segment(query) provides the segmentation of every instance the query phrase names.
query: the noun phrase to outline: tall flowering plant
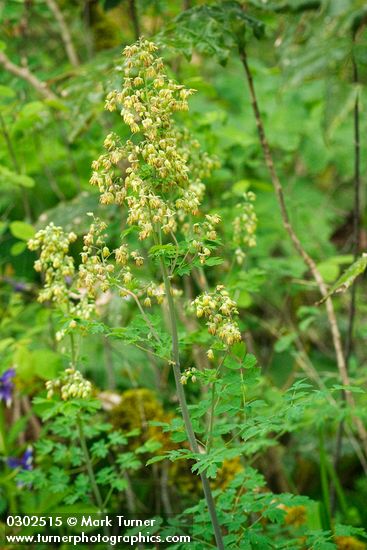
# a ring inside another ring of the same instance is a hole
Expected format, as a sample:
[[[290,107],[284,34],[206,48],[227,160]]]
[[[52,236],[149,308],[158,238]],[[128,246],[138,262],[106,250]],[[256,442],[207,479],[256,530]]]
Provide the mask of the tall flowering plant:
[[[124,49],[124,75],[122,89],[109,92],[106,101],[106,110],[120,112],[123,122],[131,129],[131,137],[124,142],[116,133],[109,133],[104,142],[104,152],[92,164],[91,184],[99,188],[101,204],[113,204],[127,209],[127,216],[122,215],[130,229],[116,248],[109,249],[107,224],[94,216],[89,231],[85,236],[80,265],[76,268],[68,246],[76,239],[73,233],[65,234],[61,228],[50,225],[36,234],[29,244],[31,250],[41,250],[35,265],[36,270],[45,272],[45,287],[40,296],[40,300],[52,300],[72,317],[68,329],[74,347],[72,332],[80,320],[87,320],[93,312],[98,294],[117,291],[120,296],[133,298],[147,326],[152,346],[162,346],[162,335],[156,330],[148,309],[161,303],[168,313],[171,350],[169,362],[173,370],[177,396],[192,457],[198,459],[211,449],[215,402],[215,380],[232,347],[241,340],[236,304],[223,285],[218,285],[212,293],[207,287],[204,293],[193,300],[191,306],[198,318],[206,319],[208,331],[213,340],[206,357],[217,366],[211,379],[214,391],[207,444],[199,446],[187,405],[184,387],[188,379],[196,381],[196,368],[181,370],[181,355],[175,298],[181,293],[176,285],[181,275],[196,271],[206,280],[201,268],[215,263],[212,253],[216,245],[217,227],[221,220],[217,214],[205,214],[202,207],[205,191],[204,180],[216,165],[216,161],[201,151],[199,143],[186,130],[178,127],[175,120],[175,113],[188,110],[188,99],[195,91],[176,83],[167,76],[162,59],[157,56],[157,46],[151,42],[141,39],[135,44]],[[199,468],[201,479],[218,549],[224,549],[222,531],[217,516],[215,504],[205,468]],[[148,263],[151,271],[158,269],[155,280],[148,282],[139,276],[139,268]],[[132,247],[127,237],[135,229],[142,248]],[[56,386],[50,381],[47,385],[50,396]],[[257,221],[253,215],[251,230],[253,235]],[[240,219],[235,228],[240,242]]]

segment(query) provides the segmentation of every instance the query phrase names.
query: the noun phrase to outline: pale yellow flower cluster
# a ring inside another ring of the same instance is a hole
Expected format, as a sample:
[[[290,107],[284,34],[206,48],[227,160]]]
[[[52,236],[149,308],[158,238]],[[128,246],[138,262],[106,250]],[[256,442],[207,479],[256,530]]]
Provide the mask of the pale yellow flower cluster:
[[[60,378],[53,380],[46,381],[46,389],[48,390],[47,397],[49,400],[56,394],[60,395],[63,400],[66,401],[70,399],[84,399],[90,397],[92,390],[92,386],[90,382],[84,378],[80,371],[73,368],[67,368],[63,373]]]
[[[76,240],[77,236],[73,233],[65,234],[62,228],[51,223],[44,229],[38,231],[34,238],[28,241],[28,248],[33,251],[41,250],[39,257],[34,263],[34,267],[37,272],[43,272],[45,279],[43,288],[40,292],[39,297],[39,302],[52,301],[58,304],[64,304],[68,302],[69,296],[68,282],[74,275],[75,270],[73,258],[68,255],[70,244]]]
[[[228,291],[226,291],[223,285],[217,285],[215,292],[210,293],[206,292],[197,297],[191,304],[195,307],[197,318],[203,317],[207,319],[208,332],[212,335],[216,335],[220,340],[228,346],[230,346],[241,340],[241,334],[237,323],[234,318],[238,315],[238,311],[235,301],[230,298]],[[209,359],[213,359],[213,351],[209,350],[208,355]]]
[[[43,288],[40,290],[38,300],[41,302],[50,301],[56,304],[62,309],[66,311],[69,315],[84,319],[88,319],[96,306],[88,300],[87,294],[81,284],[76,284],[80,270],[76,272],[73,259],[69,254],[69,250],[70,244],[74,242],[77,237],[73,232],[65,233],[62,228],[51,223],[43,229],[38,231],[33,239],[29,240],[28,245],[29,249],[33,251],[40,250],[39,258],[34,262],[34,267],[37,272],[43,273],[45,278]],[[57,340],[61,340],[65,336],[65,331],[63,330],[56,333]],[[69,328],[73,328],[72,321]]]
[[[178,218],[182,223],[186,216],[197,216],[204,190],[201,179],[209,174],[216,164],[209,156],[200,152],[200,144],[190,138],[187,131],[179,131],[175,125],[173,117],[175,112],[188,110],[187,99],[194,91],[176,83],[166,75],[162,59],[156,56],[157,47],[151,42],[141,39],[135,44],[124,49],[125,62],[123,87],[108,94],[106,102],[106,109],[112,111],[118,110],[124,121],[137,136],[134,140],[129,140],[122,146],[117,134],[109,134],[104,143],[106,152],[92,163],[93,173],[90,181],[92,185],[97,185],[101,193],[101,202],[107,204],[127,204],[129,213],[127,221],[129,225],[137,225],[139,229],[139,238],[143,240],[160,231],[168,235],[176,232]],[[129,165],[124,174],[119,164],[122,159],[127,160]]]
[[[258,219],[257,218],[254,206],[254,202],[256,198],[255,194],[252,192],[248,192],[243,194],[243,201],[237,205],[237,208],[241,210],[240,215],[236,216],[233,222],[233,240],[238,246],[235,252],[236,258],[238,263],[241,264],[247,255],[243,249],[244,246],[250,248],[256,246],[256,238],[255,231],[256,233]]]
[[[84,236],[84,245],[82,255],[82,263],[79,267],[79,286],[86,288],[90,298],[95,298],[98,291],[106,292],[113,287],[118,288],[121,296],[125,296],[129,294],[128,286],[133,282],[133,276],[129,262],[132,261],[136,267],[141,267],[144,263],[144,258],[138,250],[129,251],[129,246],[125,243],[111,251],[107,245],[105,240],[108,235],[103,233],[107,227],[106,223],[96,217],[90,227],[88,234]],[[153,296],[153,291],[149,289],[154,287],[152,283],[145,290],[147,297]],[[155,290],[155,294],[160,295],[165,295],[161,291]],[[139,294],[145,291],[140,289]],[[151,305],[148,302],[144,305]],[[114,259],[114,263],[110,261]]]
[[[98,219],[94,219],[94,221],[91,225],[89,231],[84,237],[84,244],[81,256],[82,262],[79,268],[79,279],[78,286],[86,288],[90,297],[95,297],[98,289],[106,293],[110,288],[110,274],[114,272],[115,268],[112,264],[107,262],[111,252],[105,244],[103,232],[108,227],[105,223]]]
[[[197,380],[196,373],[197,373],[197,369],[194,367],[187,369],[181,374],[180,381],[182,385],[186,385],[188,380],[191,380],[194,384]]]
[[[157,284],[153,282],[151,282],[146,289],[146,292],[147,296],[144,302],[144,306],[150,307],[151,303],[151,299],[154,298],[158,304],[162,304],[164,300],[165,294],[164,285],[162,284]]]
[[[195,223],[193,226],[193,233],[197,238],[192,241],[192,244],[198,256],[199,260],[201,264],[205,264],[206,259],[211,255],[211,251],[205,243],[206,240],[210,240],[215,241],[217,238],[217,232],[215,226],[220,223],[221,219],[219,215],[205,215],[205,221],[200,223]]]

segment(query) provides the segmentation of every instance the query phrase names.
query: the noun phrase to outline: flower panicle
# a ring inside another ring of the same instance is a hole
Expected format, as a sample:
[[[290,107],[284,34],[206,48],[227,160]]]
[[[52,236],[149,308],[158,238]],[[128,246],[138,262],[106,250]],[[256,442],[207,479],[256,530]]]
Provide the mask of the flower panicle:
[[[34,237],[28,241],[28,248],[33,251],[40,251],[39,257],[34,264],[35,271],[44,273],[45,281],[43,288],[40,292],[38,298],[40,302],[51,301],[59,304],[63,304],[67,303],[69,299],[68,280],[74,277],[75,272],[74,259],[68,254],[70,245],[78,238],[74,232],[65,233],[62,227],[55,226],[52,222],[44,228],[38,231]]]
[[[50,399],[55,395],[59,395],[63,401],[68,401],[74,399],[86,399],[90,397],[92,392],[92,386],[91,382],[85,379],[81,373],[81,372],[72,367],[70,367],[64,371],[60,377],[56,379],[47,381],[45,385],[47,390],[47,398]]]
[[[114,133],[109,133],[104,142],[105,152],[92,163],[93,172],[89,183],[99,187],[101,204],[126,204],[128,211],[127,224],[139,226],[139,240],[144,240],[160,229],[166,236],[176,233],[179,227],[178,222],[184,222],[185,217],[198,216],[205,187],[201,179],[208,176],[218,163],[201,151],[199,142],[191,138],[187,130],[178,129],[174,119],[175,112],[188,110],[188,99],[195,91],[175,82],[167,76],[162,59],[157,56],[157,45],[141,38],[137,43],[126,47],[123,54],[125,59],[122,89],[110,91],[106,100],[106,109],[119,112],[124,122],[137,137],[122,144],[120,138]],[[209,248],[200,251],[200,260],[204,263],[210,252]],[[214,235],[213,229],[205,231]]]
[[[256,246],[256,230],[258,221],[254,206],[254,202],[256,199],[255,193],[249,191],[243,194],[243,200],[237,205],[237,209],[241,211],[234,219],[232,223],[233,233],[233,240],[236,246],[235,255],[238,264],[242,264],[246,256],[245,248],[251,248]]]
[[[28,248],[33,251],[39,251],[39,256],[34,265],[35,270],[44,275],[44,283],[42,288],[39,293],[38,300],[42,302],[50,301],[72,316],[84,319],[88,319],[95,308],[94,304],[88,299],[88,295],[80,285],[77,285],[78,275],[78,271],[76,270],[73,257],[69,253],[70,245],[76,241],[77,235],[73,232],[65,232],[62,227],[56,226],[52,222],[44,228],[38,231],[34,237],[28,241]],[[80,279],[80,268],[79,270],[79,281]],[[73,288],[74,284],[78,288]]]
[[[230,298],[229,294],[223,285],[217,285],[215,292],[206,292],[200,295],[192,302],[192,306],[194,307],[198,318],[203,317],[207,319],[208,332],[212,335],[217,337],[227,346],[231,346],[240,341],[241,341],[241,333],[236,318],[238,314],[237,306],[234,300]],[[208,350],[208,359],[213,360],[213,350]]]

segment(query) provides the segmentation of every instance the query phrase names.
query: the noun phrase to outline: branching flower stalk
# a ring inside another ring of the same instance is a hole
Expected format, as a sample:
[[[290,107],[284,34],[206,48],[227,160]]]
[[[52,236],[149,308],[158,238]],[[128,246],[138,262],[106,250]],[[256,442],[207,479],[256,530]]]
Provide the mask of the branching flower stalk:
[[[76,294],[72,287],[72,282],[75,275],[74,259],[69,255],[69,247],[77,238],[73,232],[65,233],[62,228],[51,223],[44,229],[40,230],[28,244],[29,250],[40,250],[39,258],[35,262],[34,266],[35,270],[44,274],[44,286],[39,294],[38,299],[41,303],[46,301],[50,302],[69,317],[76,317],[80,319],[88,319],[95,306],[88,298],[85,292],[80,292]],[[70,367],[65,370],[59,378],[46,382],[47,396],[50,400],[56,393],[64,401],[76,399],[87,399],[91,396],[92,386],[76,368],[77,364],[77,353],[74,335],[72,331],[76,326],[76,321],[72,318],[69,324],[70,351],[71,355]],[[84,433],[83,420],[79,413],[76,422],[82,451],[95,502],[101,512],[104,510],[103,500],[96,480]],[[59,341],[65,336],[65,331],[59,331],[56,336]]]
[[[239,53],[244,68],[247,81],[249,88],[252,106],[259,136],[260,143],[264,156],[266,165],[269,171],[281,212],[283,224],[292,242],[294,247],[303,260],[305,264],[310,271],[319,289],[320,293],[325,300],[327,316],[331,332],[340,378],[343,385],[350,386],[350,382],[345,355],[343,349],[341,337],[332,300],[328,295],[328,290],[314,260],[307,252],[304,248],[291,223],[285,201],[283,188],[276,170],[268,140],[266,136],[264,124],[260,110],[254,85],[252,73],[248,63],[246,51],[243,47]],[[353,419],[364,450],[365,455],[367,456],[367,432],[360,418],[354,417]],[[347,390],[345,392],[346,400],[351,409],[355,409],[356,404],[353,396],[351,392]]]
[[[72,347],[72,366],[64,371],[59,378],[52,380],[46,381],[47,396],[50,400],[56,394],[64,401],[79,399],[86,399],[90,398],[92,390],[92,384],[84,378],[80,371],[76,370],[75,365],[76,361],[74,344],[72,340],[72,334],[70,334]],[[84,423],[82,415],[79,412],[76,418],[76,426],[78,431],[80,444],[95,503],[101,513],[105,511],[105,505],[103,501],[102,496],[97,483],[95,474],[84,431]],[[106,535],[110,534],[108,526],[104,526],[104,531]]]
[[[110,152],[93,163],[94,172],[91,183],[99,186],[102,202],[126,202],[129,209],[128,223],[138,225],[140,241],[152,237],[156,247],[162,246],[162,235],[172,240],[175,250],[172,269],[169,274],[164,256],[160,256],[159,260],[168,307],[172,345],[172,364],[177,394],[188,440],[192,452],[199,455],[199,448],[191,421],[182,381],[176,313],[171,278],[180,252],[176,236],[179,221],[193,252],[202,265],[210,254],[210,249],[205,246],[205,238],[216,238],[214,226],[219,222],[219,217],[206,216],[205,221],[191,227],[190,218],[199,215],[199,208],[204,189],[201,179],[214,164],[206,155],[196,154],[198,158],[193,157],[199,148],[197,142],[190,140],[185,132],[178,131],[173,122],[172,115],[175,111],[188,110],[187,99],[193,92],[175,83],[165,75],[162,60],[154,55],[157,46],[141,39],[136,45],[125,48],[124,54],[126,58],[124,84],[122,92],[115,91],[108,94],[106,106],[110,111],[120,107],[123,119],[130,127],[133,134],[143,134],[138,144],[129,140],[125,146],[118,145],[118,136],[109,135],[105,142]],[[222,535],[209,482],[203,471],[200,475],[218,549],[224,549]],[[110,167],[118,163],[123,154],[131,162],[124,182]],[[161,302],[162,296],[155,285],[150,285],[146,291],[145,306],[151,306],[151,296],[155,296]],[[128,256],[127,246],[123,244],[125,253],[123,265]],[[136,251],[131,254],[134,259],[140,256]]]
[[[166,75],[162,59],[156,56],[156,45],[141,38],[136,44],[125,48],[124,78],[122,90],[111,91],[107,96],[106,110],[119,112],[133,134],[124,144],[116,133],[110,133],[104,141],[105,153],[92,163],[93,171],[90,182],[99,188],[101,204],[126,205],[128,210],[127,223],[131,227],[130,231],[138,231],[138,240],[154,242],[148,254],[157,260],[161,273],[162,283],[140,281],[135,272],[146,262],[145,250],[131,250],[125,239],[112,251],[107,244],[106,224],[95,217],[85,238],[78,271],[68,251],[69,246],[75,239],[74,233],[67,234],[52,224],[37,233],[29,245],[32,250],[42,249],[34,268],[45,273],[45,286],[38,299],[54,302],[72,318],[68,330],[73,330],[80,320],[87,319],[95,308],[98,294],[116,290],[122,298],[131,297],[135,301],[149,331],[152,349],[161,344],[160,337],[145,311],[155,304],[167,303],[172,344],[171,359],[178,399],[190,448],[194,455],[199,455],[200,451],[193,428],[183,386],[185,376],[181,373],[178,330],[174,298],[182,292],[171,284],[177,269],[189,261],[191,269],[201,269],[209,259],[217,236],[216,227],[220,221],[219,215],[205,215],[200,208],[205,189],[202,179],[208,176],[217,163],[201,150],[198,142],[191,138],[187,130],[177,128],[173,116],[176,111],[188,111],[187,99],[194,91],[176,83]],[[242,338],[233,316],[235,305],[221,286],[213,295],[206,293],[202,296],[203,313],[208,319],[209,333],[217,335],[222,345],[231,346]],[[224,546],[210,485],[205,472],[200,474],[218,550],[223,550]],[[119,163],[126,158],[129,164],[124,175]],[[65,332],[58,335],[60,339],[64,337]]]
[[[108,136],[105,143],[110,150],[110,157],[102,156],[92,165],[95,170],[90,183],[99,185],[102,202],[115,202],[126,201],[129,209],[128,223],[138,225],[140,241],[152,237],[156,249],[163,249],[165,239],[173,246],[170,269],[164,256],[160,253],[159,260],[164,286],[164,294],[167,301],[172,341],[172,363],[177,394],[190,447],[193,453],[198,455],[200,451],[192,425],[183,386],[187,376],[181,372],[178,332],[174,296],[177,292],[171,284],[176,265],[182,265],[190,252],[192,264],[200,270],[212,253],[205,240],[215,240],[217,236],[215,227],[221,221],[218,215],[202,215],[199,208],[205,188],[200,179],[206,176],[214,165],[207,155],[200,153],[198,143],[190,138],[187,132],[180,130],[174,125],[172,115],[175,111],[188,110],[187,98],[194,92],[176,84],[164,74],[162,60],[154,56],[155,45],[145,41],[140,41],[135,45],[126,48],[125,80],[122,92],[111,92],[107,98],[106,109],[113,110],[122,105],[121,114],[133,133],[143,135],[137,146],[130,141],[125,144],[130,164],[123,187],[120,176],[111,170],[111,165],[120,157],[122,150],[115,136]],[[208,327],[211,334],[217,334],[219,339],[228,346],[240,340],[241,336],[237,325],[230,316],[234,305],[223,288],[219,286],[214,297],[206,292],[196,303],[198,316],[201,310],[209,320]],[[202,484],[218,548],[224,548],[211,489],[205,472],[200,473]],[[159,285],[154,292],[149,284],[144,305],[150,306],[150,295],[162,301]],[[175,233],[185,237],[185,246],[182,251]],[[136,258],[137,251],[131,256]],[[200,307],[201,299],[204,307]]]

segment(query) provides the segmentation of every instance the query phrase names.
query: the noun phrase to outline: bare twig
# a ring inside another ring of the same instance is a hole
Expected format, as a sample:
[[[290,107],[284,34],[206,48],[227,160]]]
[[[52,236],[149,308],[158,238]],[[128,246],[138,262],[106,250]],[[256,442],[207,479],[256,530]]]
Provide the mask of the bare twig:
[[[60,30],[61,37],[68,57],[70,62],[74,66],[79,66],[79,59],[74,46],[70,32],[62,12],[57,4],[56,0],[46,0],[47,5],[50,10],[53,14],[59,26]]]
[[[352,249],[355,262],[358,258],[360,247],[361,209],[360,199],[361,191],[361,156],[360,133],[360,116],[359,93],[357,90],[354,106],[353,114],[354,136],[354,197],[353,220]],[[352,283],[350,302],[348,316],[348,326],[345,347],[345,353],[347,369],[354,346],[353,339],[354,326],[356,311],[356,297],[358,278]],[[333,461],[335,470],[337,469],[341,456],[343,440],[344,426],[344,422],[341,421],[338,428],[334,457]],[[354,55],[352,55],[353,78],[353,82],[356,86],[359,82],[358,66]],[[336,489],[333,485],[330,492],[331,509],[334,513],[336,504]],[[346,398],[344,391],[342,399]]]
[[[57,96],[49,89],[46,83],[40,80],[26,67],[21,67],[13,63],[7,56],[3,51],[0,51],[0,63],[6,70],[29,83],[36,91],[46,99],[51,99],[56,100]]]
[[[359,254],[360,246],[361,207],[360,203],[361,187],[361,171],[360,167],[361,161],[360,130],[360,121],[359,94],[357,90],[354,108],[353,118],[354,122],[354,198],[353,221],[353,249],[354,260],[357,260]],[[356,310],[356,293],[358,278],[352,284],[347,336],[345,347],[347,364],[349,361],[353,346],[353,333]],[[353,80],[354,84],[358,84],[359,80],[358,69],[354,55],[353,58]]]
[[[141,34],[139,18],[137,11],[135,0],[129,0],[129,6],[130,14],[134,30],[135,38],[137,40],[139,39]]]
[[[275,167],[270,147],[266,136],[263,122],[258,103],[251,70],[248,64],[246,52],[243,48],[240,52],[240,57],[245,71],[250,93],[252,106],[256,122],[260,143],[264,156],[266,165],[269,171],[280,209],[284,227],[288,234],[292,242],[294,247],[303,260],[305,264],[310,271],[319,289],[320,293],[325,300],[327,316],[331,332],[336,358],[339,373],[342,384],[346,386],[350,386],[350,381],[347,369],[347,365],[343,350],[340,332],[337,322],[333,303],[328,294],[327,288],[314,260],[309,255],[304,248],[291,223],[285,201],[283,189]],[[355,417],[354,420],[365,454],[367,455],[367,432],[359,417]],[[345,392],[346,399],[351,408],[355,408],[355,399],[350,391]]]

